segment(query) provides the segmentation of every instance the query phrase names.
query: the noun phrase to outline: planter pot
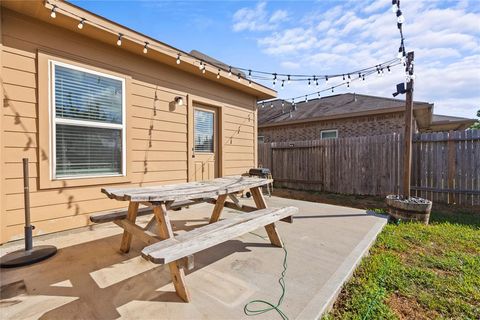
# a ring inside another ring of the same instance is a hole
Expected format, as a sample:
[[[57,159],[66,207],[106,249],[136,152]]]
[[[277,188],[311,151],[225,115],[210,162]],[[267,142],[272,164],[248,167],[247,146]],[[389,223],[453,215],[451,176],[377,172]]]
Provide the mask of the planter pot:
[[[396,219],[399,219],[409,221],[418,221],[428,225],[432,205],[431,201],[423,198],[411,197],[407,199],[403,199],[401,196],[395,195],[388,195],[386,198],[386,203],[388,207],[388,211],[390,215]]]

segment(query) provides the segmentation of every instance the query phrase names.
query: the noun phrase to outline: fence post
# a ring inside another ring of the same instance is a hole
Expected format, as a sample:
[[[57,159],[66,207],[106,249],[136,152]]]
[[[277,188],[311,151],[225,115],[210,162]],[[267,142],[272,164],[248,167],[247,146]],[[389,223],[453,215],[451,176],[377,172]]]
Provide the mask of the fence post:
[[[455,195],[452,191],[455,187],[456,160],[456,147],[454,139],[454,134],[451,130],[448,135],[448,140],[447,144],[448,148],[448,188],[450,189],[448,195],[448,203],[451,204],[456,202]]]

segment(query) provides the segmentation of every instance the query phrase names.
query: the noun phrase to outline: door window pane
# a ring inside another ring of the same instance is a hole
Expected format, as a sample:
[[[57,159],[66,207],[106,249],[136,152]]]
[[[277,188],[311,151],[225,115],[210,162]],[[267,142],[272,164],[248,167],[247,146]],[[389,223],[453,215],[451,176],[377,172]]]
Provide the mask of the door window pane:
[[[199,110],[195,110],[194,115],[194,121],[195,125],[194,132],[194,140],[195,152],[214,153],[214,113],[206,111]]]

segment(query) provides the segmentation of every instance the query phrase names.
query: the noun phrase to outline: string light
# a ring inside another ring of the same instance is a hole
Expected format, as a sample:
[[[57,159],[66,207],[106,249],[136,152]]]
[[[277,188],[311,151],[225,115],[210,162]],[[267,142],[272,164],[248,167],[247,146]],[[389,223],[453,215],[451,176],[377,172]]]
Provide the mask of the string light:
[[[117,46],[121,46],[122,44],[122,35],[120,32],[118,35]]]
[[[56,15],[57,5],[53,5],[53,6],[51,10],[50,17],[52,18],[56,18]]]
[[[241,80],[241,75],[239,72],[237,75],[237,82],[240,82]]]
[[[343,81],[345,81],[345,75],[343,75]]]
[[[77,29],[83,29],[84,25],[84,23],[86,19],[82,18],[77,27],[79,28]]]
[[[405,19],[403,15],[401,10],[399,9],[396,13],[397,19],[397,23],[402,24],[405,22]]]
[[[339,78],[346,79],[346,75],[350,81],[350,74],[358,74],[360,78],[364,78],[366,73],[368,76],[372,70],[375,70],[375,67],[370,67],[346,73],[337,74],[319,75],[285,74],[254,70],[235,67],[236,70],[248,72],[249,80],[249,84],[251,84],[251,79],[266,80],[268,75],[273,76],[275,85],[279,77],[282,77],[282,89],[285,85],[285,79],[289,85],[291,81],[305,81],[312,85],[312,78],[315,85],[318,85],[318,80],[324,78],[327,83],[330,78]],[[200,69],[205,75],[206,71],[206,64],[188,53],[179,52],[179,49],[170,48],[154,43],[149,43],[140,38],[129,35],[128,40],[142,45],[144,54],[150,49],[153,49],[162,52],[175,54],[177,56],[176,63],[181,64],[181,54],[187,55],[192,58],[191,64],[200,63]],[[55,19],[57,11],[64,13],[68,16],[77,18],[79,22],[77,26],[81,30],[85,24],[86,19],[74,12],[70,11],[50,2],[52,0],[45,0],[47,4],[51,6],[51,17]],[[118,35],[117,44],[120,47],[125,36],[121,33],[117,32],[109,26],[103,25],[93,21],[87,21],[92,25],[101,29]],[[393,7],[396,8],[395,12],[397,16],[397,22],[403,22],[404,18],[399,6],[399,0],[392,0]],[[404,59],[406,55],[403,43],[403,37],[401,27],[401,23],[398,24],[402,37],[402,42],[399,51],[399,55],[400,59]],[[395,60],[391,60],[376,66],[376,68],[388,68]],[[212,66],[225,71],[224,67],[213,63]],[[228,76],[232,77],[232,66],[228,66]],[[241,81],[241,77],[236,79]]]
[[[221,69],[218,69],[217,75],[217,79],[220,79],[220,75]]]
[[[311,82],[309,78],[308,80],[308,87],[312,86],[311,85]]]
[[[252,81],[250,79],[248,83],[250,88],[251,86],[252,88]]]
[[[205,74],[206,72],[206,64],[205,63],[203,64],[202,73]]]

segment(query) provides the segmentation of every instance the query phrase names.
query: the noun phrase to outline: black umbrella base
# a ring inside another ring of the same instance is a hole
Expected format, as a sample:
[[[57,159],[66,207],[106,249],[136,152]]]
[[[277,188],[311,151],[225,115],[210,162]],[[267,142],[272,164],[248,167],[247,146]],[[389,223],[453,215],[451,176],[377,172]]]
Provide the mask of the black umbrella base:
[[[20,267],[33,264],[44,260],[56,254],[57,248],[53,246],[47,245],[34,247],[30,250],[18,250],[7,254],[0,258],[0,268],[11,268]]]

